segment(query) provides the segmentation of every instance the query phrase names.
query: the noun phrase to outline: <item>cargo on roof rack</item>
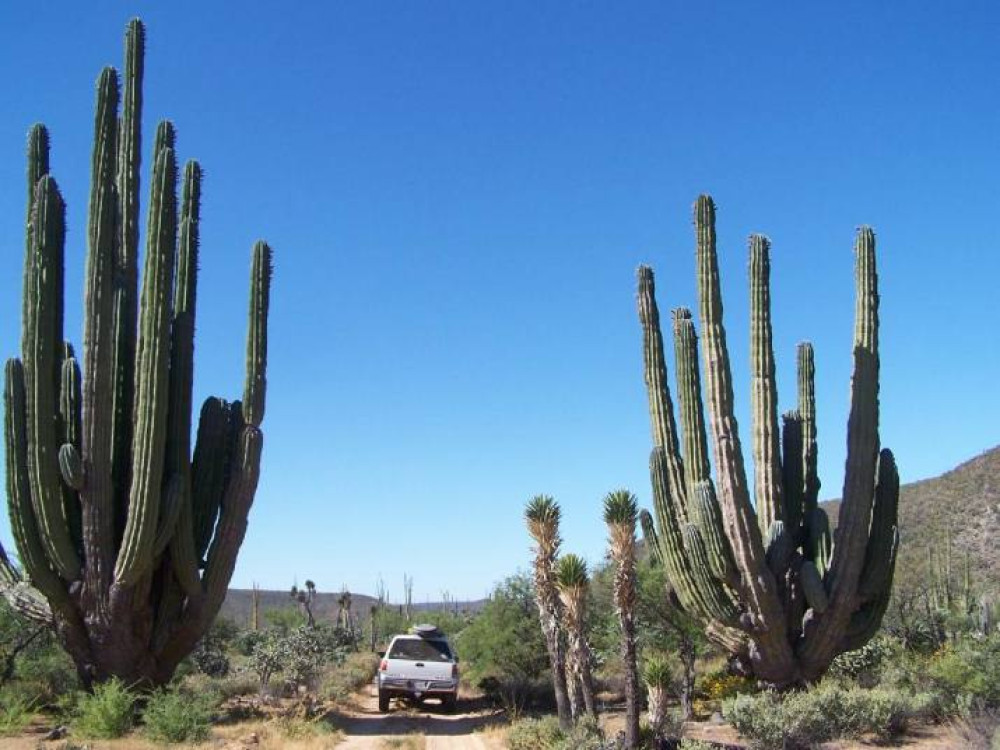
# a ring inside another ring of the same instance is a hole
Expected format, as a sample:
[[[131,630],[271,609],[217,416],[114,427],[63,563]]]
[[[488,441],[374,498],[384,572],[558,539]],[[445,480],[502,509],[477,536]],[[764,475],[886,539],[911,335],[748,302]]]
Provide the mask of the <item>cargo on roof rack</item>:
[[[435,637],[439,637],[443,635],[441,631],[437,626],[430,624],[419,624],[411,627],[411,633],[426,638]]]

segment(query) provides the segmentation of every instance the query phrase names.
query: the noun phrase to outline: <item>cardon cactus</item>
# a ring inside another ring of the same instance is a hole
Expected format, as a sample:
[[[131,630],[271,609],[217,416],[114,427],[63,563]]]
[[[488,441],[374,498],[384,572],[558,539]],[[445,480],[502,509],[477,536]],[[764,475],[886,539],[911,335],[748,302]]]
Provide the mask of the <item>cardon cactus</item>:
[[[85,685],[117,675],[129,684],[164,684],[213,621],[227,592],[258,480],[262,445],[271,249],[261,241],[253,249],[245,388],[242,403],[210,398],[203,405],[192,458],[190,441],[201,170],[196,161],[186,164],[178,207],[174,129],[162,122],[156,133],[141,291],[138,281],[140,126],[145,31],[136,19],[127,28],[123,86],[115,69],[105,68],[98,81],[88,235],[82,369],[63,333],[64,204],[48,166],[48,133],[41,124],[29,135],[27,241],[24,281],[22,357],[7,360],[4,398],[8,498],[12,529],[23,569],[17,570],[0,553],[0,589],[22,612],[55,626]]]
[[[831,541],[828,518],[817,502],[818,490],[813,350],[808,343],[798,346],[798,408],[784,415],[779,429],[770,313],[769,240],[756,234],[750,238],[750,262],[753,485],[747,479],[736,421],[716,253],[715,208],[711,197],[700,196],[695,206],[696,252],[704,382],[698,360],[699,345],[690,312],[679,308],[673,318],[681,434],[676,426],[651,268],[638,269],[638,304],[644,339],[644,361],[654,444],[651,467],[655,517],[644,511],[640,521],[655,558],[664,565],[681,606],[704,623],[707,636],[732,654],[763,683],[783,687],[819,679],[837,654],[862,646],[877,630],[888,602],[899,539],[897,525],[898,475],[891,451],[878,449],[878,299],[874,233],[866,226],[858,230],[855,245],[857,297],[846,472],[835,543]],[[707,395],[716,478],[711,477],[701,392]]]

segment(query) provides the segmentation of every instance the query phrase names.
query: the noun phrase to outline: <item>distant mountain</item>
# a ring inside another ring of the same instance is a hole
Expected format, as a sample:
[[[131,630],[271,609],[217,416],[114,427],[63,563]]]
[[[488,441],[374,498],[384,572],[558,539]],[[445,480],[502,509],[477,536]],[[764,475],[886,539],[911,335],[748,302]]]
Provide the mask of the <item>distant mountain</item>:
[[[252,591],[247,589],[229,589],[221,610],[220,615],[233,621],[243,628],[249,624],[252,598]],[[340,593],[318,592],[312,609],[317,621],[335,623],[339,610],[338,600]],[[260,599],[260,614],[262,621],[267,610],[294,608],[298,606],[290,596],[288,590],[278,591],[261,589],[259,593]],[[467,611],[477,612],[483,605],[483,600],[467,602],[436,602],[413,604],[413,609],[418,612],[457,608],[458,612]],[[357,622],[365,622],[370,615],[371,608],[377,601],[373,596],[351,593],[351,610]],[[395,608],[401,605],[388,605]]]
[[[899,511],[901,542],[897,578],[916,584],[926,577],[929,545],[944,559],[947,535],[950,531],[953,574],[953,580],[960,581],[968,552],[973,584],[995,591],[1000,591],[1000,466],[1000,445],[937,477],[901,486]],[[840,500],[823,502],[833,524],[836,524]]]

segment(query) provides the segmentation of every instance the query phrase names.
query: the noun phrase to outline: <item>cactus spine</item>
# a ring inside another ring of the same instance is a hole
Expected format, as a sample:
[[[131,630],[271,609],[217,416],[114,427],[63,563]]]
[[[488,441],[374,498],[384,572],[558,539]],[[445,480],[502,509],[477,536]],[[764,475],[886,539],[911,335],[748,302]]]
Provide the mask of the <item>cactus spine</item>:
[[[64,204],[49,169],[47,130],[35,125],[28,137],[28,195],[22,357],[7,361],[4,386],[7,484],[12,527],[24,572],[15,570],[0,549],[0,591],[27,614],[56,626],[86,685],[116,675],[131,684],[163,684],[209,626],[222,603],[243,537],[259,474],[264,403],[271,250],[263,241],[253,247],[244,405],[210,398],[202,409],[193,459],[190,444],[201,168],[195,161],[185,165],[181,202],[177,200],[176,138],[172,124],[162,122],[156,131],[141,294],[138,285],[140,128],[145,31],[136,19],[126,31],[124,83],[120,98],[118,72],[107,67],[98,80],[89,214],[82,371],[62,332]]]
[[[878,449],[878,300],[874,234],[867,226],[859,230],[855,246],[857,299],[847,465],[836,547],[831,544],[828,518],[818,504],[814,362],[811,344],[798,346],[798,408],[784,415],[779,432],[770,304],[770,241],[758,234],[750,237],[751,401],[754,473],[752,504],[735,413],[716,250],[715,207],[710,197],[701,195],[695,205],[696,259],[704,371],[703,386],[697,366],[698,343],[690,313],[682,308],[673,313],[678,396],[683,436],[677,436],[666,372],[652,270],[644,265],[638,269],[638,308],[643,330],[645,373],[654,441],[651,466],[655,518],[644,512],[639,520],[655,559],[663,563],[683,607],[704,623],[708,637],[740,659],[762,682],[780,687],[818,679],[838,653],[861,646],[875,632],[887,606],[898,544],[897,513],[899,479],[891,452]],[[709,475],[702,393],[707,401],[716,473],[715,483]]]

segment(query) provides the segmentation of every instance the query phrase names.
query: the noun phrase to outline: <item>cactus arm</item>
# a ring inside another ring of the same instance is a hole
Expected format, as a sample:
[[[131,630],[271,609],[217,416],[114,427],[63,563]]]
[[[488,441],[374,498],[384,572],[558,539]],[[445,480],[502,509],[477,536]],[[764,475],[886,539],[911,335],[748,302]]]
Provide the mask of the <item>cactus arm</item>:
[[[115,399],[115,380],[112,357],[108,355],[113,349],[112,329],[114,312],[112,263],[114,259],[116,211],[114,180],[118,80],[114,70],[106,69],[100,78],[97,100],[88,229],[88,245],[84,308],[84,366],[81,408],[83,428],[80,447],[85,475],[85,485],[80,495],[83,518],[83,545],[86,562],[86,598],[93,615],[99,620],[106,617],[105,605],[114,557],[114,485],[112,479],[112,420],[107,408]]]
[[[246,373],[243,402],[243,415],[246,422],[256,427],[260,426],[264,415],[266,386],[267,333],[267,317],[269,308],[270,286],[272,271],[272,250],[264,241],[258,241],[253,248],[251,295],[247,338]]]
[[[222,509],[209,552],[203,581],[204,597],[186,616],[181,625],[165,646],[159,657],[166,664],[175,664],[188,653],[214,619],[222,605],[234,570],[238,552],[246,533],[248,515],[259,478],[263,433],[253,425],[247,424],[241,429],[230,478],[222,505]]]
[[[193,596],[201,594],[201,584],[198,572],[198,554],[195,547],[192,494],[191,448],[190,444],[195,322],[200,211],[201,169],[197,162],[190,161],[185,166],[180,228],[177,252],[177,277],[174,292],[174,315],[171,347],[169,423],[167,445],[167,474],[176,477],[178,487],[176,531],[170,540],[171,560],[175,575],[187,595]]]
[[[805,648],[801,649],[805,674],[821,673],[839,649],[845,630],[858,606],[858,585],[864,562],[874,501],[879,444],[878,429],[878,298],[874,232],[863,226],[858,232],[855,244],[856,306],[854,345],[854,367],[851,386],[851,405],[848,423],[848,448],[843,496],[837,532],[837,542],[833,549],[827,580],[830,602],[828,612],[811,622],[805,633]]]
[[[15,611],[32,622],[51,628],[54,624],[52,610],[42,593],[25,582],[18,571],[10,561],[2,544],[0,544],[0,594]]]
[[[823,614],[828,606],[828,599],[821,575],[815,563],[811,560],[804,560],[800,569],[800,583],[808,606],[819,614]]]
[[[653,449],[650,460],[650,468],[658,535],[663,560],[668,577],[684,609],[703,620],[720,620],[721,624],[734,625],[737,616],[727,593],[720,582],[712,576],[707,566],[707,559],[700,560],[706,567],[701,567],[693,559],[689,551],[685,546],[684,531],[678,520],[679,515],[677,507],[680,501],[673,492],[669,480],[669,467],[663,446],[658,446]]]
[[[165,146],[157,153],[154,166],[147,249],[140,306],[135,386],[135,415],[128,517],[115,568],[115,581],[120,586],[133,586],[152,564],[152,547],[155,537],[160,500],[166,439],[169,378],[171,300],[174,258],[177,234],[176,203],[176,167],[173,149]]]
[[[6,474],[6,485],[11,529],[25,574],[32,585],[50,600],[64,606],[69,606],[69,601],[64,583],[50,565],[38,526],[32,501],[28,465],[29,449],[26,426],[27,416],[23,365],[17,358],[8,359],[5,367],[4,412]]]
[[[773,579],[766,571],[762,536],[751,505],[734,407],[732,381],[724,326],[722,321],[723,309],[716,250],[715,207],[711,197],[701,195],[696,202],[695,219],[697,242],[696,258],[699,294],[699,307],[703,340],[704,378],[713,437],[713,448],[718,475],[717,491],[735,561],[741,573],[742,584],[749,594],[748,606],[763,623],[767,635],[784,640],[784,629]]]
[[[899,486],[899,477],[893,454],[887,449],[883,449],[880,454],[878,469],[878,476],[869,537],[866,549],[863,569],[860,579],[858,593],[863,601],[875,599],[891,588],[894,560],[894,550],[898,543],[898,529],[897,525]]]
[[[671,397],[658,310],[655,297],[655,284],[653,270],[647,266],[640,266],[637,271],[638,289],[638,310],[643,333],[644,374],[647,390],[654,446],[664,446],[669,479],[679,502],[676,509],[682,522],[687,522],[686,499],[686,485]]]
[[[193,528],[196,556],[199,561],[206,555],[216,523],[225,486],[226,474],[232,447],[231,426],[233,419],[233,406],[221,399],[210,396],[203,404],[201,409],[192,465],[192,502]]]
[[[814,352],[812,344],[808,342],[801,342],[797,348],[798,412],[802,422],[802,452],[803,512],[805,516],[817,507],[820,484],[818,472],[817,424],[815,398],[815,375]]]
[[[782,415],[782,430],[781,434],[782,446],[782,482],[784,490],[783,519],[798,544],[804,546],[805,542],[802,531],[803,517],[803,430],[801,414],[797,411],[790,411]]]
[[[692,502],[692,493],[695,484],[710,479],[710,468],[701,394],[701,381],[698,357],[698,341],[690,310],[686,308],[679,308],[673,311],[673,321],[677,390],[683,441],[683,457],[687,484],[688,503]]]
[[[121,115],[117,123],[117,155],[115,180],[118,215],[115,229],[117,236],[112,262],[113,288],[113,321],[112,325],[114,386],[111,422],[111,469],[118,496],[114,519],[116,530],[119,535],[126,522],[127,506],[126,490],[130,485],[130,457],[134,411],[134,383],[138,294],[139,198],[141,143],[142,82],[144,73],[145,29],[139,19],[133,19],[126,28]]]
[[[49,173],[49,134],[47,128],[41,124],[34,124],[29,131],[27,151],[27,197],[26,204],[25,235],[26,239],[25,248],[24,278],[28,278],[30,268],[33,228],[33,217],[36,187],[40,179]],[[29,299],[25,294],[22,300],[22,320],[27,319]]]
[[[639,521],[644,542],[653,558],[653,562],[658,565],[664,565],[664,555],[658,533],[652,515],[645,509],[639,513]]]
[[[39,181],[36,191],[33,219],[32,245],[26,285],[27,304],[22,339],[27,417],[28,467],[32,501],[43,544],[52,565],[65,580],[72,581],[79,578],[81,567],[65,513],[62,488],[59,482],[58,453],[60,442],[58,431],[59,388],[63,345],[62,335],[63,255],[65,205],[53,178],[46,176]]]
[[[714,486],[710,478],[695,484],[693,498],[693,517],[698,526],[705,545],[711,571],[717,578],[733,589],[739,589],[739,574],[733,559],[731,547],[725,534],[722,516],[715,493]]]
[[[777,392],[772,337],[770,279],[770,242],[766,237],[756,234],[750,237],[751,357],[751,390],[755,495],[758,524],[762,530],[770,528],[771,524],[784,519],[783,487],[781,480],[780,449],[777,415]]]

